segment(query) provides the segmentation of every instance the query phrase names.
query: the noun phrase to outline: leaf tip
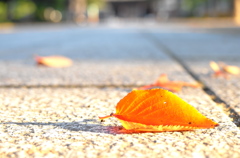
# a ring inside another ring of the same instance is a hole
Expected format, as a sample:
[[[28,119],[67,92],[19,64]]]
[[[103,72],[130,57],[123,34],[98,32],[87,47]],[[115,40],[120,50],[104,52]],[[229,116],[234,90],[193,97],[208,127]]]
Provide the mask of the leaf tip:
[[[213,121],[213,123],[212,127],[215,128],[213,127],[218,127],[220,125],[218,123]]]

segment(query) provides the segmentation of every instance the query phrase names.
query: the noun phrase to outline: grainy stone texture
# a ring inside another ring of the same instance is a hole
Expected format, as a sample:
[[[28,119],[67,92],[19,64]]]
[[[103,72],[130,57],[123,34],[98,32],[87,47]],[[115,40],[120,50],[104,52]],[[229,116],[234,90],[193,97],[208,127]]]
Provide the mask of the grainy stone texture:
[[[162,73],[167,73],[171,79],[177,80],[181,80],[194,81],[183,77],[186,75],[179,66],[170,59],[154,61],[75,61],[73,66],[66,68],[58,68],[60,69],[44,67],[39,67],[35,65],[28,65],[23,62],[0,62],[1,69],[0,70],[0,85],[4,86],[9,85],[36,85],[34,86],[43,85],[71,85],[90,86],[94,85],[98,86],[105,85],[105,86],[110,85],[140,85],[153,83]],[[177,77],[172,78],[173,74]]]
[[[183,132],[173,132],[130,134],[121,134],[121,129],[120,124],[116,119],[111,118],[102,123],[98,120],[97,116],[103,116],[115,111],[115,106],[119,100],[129,92],[129,89],[113,89],[109,88],[105,89],[88,88],[80,89],[75,88],[71,89],[23,89],[0,89],[0,97],[2,104],[0,109],[1,117],[1,133],[0,152],[3,157],[39,157],[43,156],[48,157],[143,157],[233,157],[239,157],[240,139],[240,133],[238,129],[230,120],[201,90],[186,88],[179,95],[188,102],[197,108],[199,111],[220,124],[220,126],[214,129],[206,129]]]

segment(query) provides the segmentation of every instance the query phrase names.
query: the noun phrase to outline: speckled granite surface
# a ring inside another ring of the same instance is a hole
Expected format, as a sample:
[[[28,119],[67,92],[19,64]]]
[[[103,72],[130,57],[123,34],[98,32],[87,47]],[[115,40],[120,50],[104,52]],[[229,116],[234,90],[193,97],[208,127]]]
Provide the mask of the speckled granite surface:
[[[164,61],[158,60],[160,61],[75,61],[72,67],[64,68],[55,69],[57,68],[40,67],[35,65],[27,65],[22,62],[0,62],[1,69],[0,70],[0,74],[1,80],[0,85],[3,86],[11,85],[13,86],[22,85],[35,86],[62,85],[69,86],[73,85],[80,86],[104,86],[111,85],[124,86],[131,85],[129,86],[149,84],[152,83],[163,73],[167,73],[172,80],[177,80],[194,81],[191,79],[184,78],[185,73],[183,72],[182,68],[173,61],[169,59]],[[173,78],[173,73],[175,75]]]
[[[120,157],[173,157],[177,156],[194,157],[239,157],[240,137],[240,133],[238,129],[224,113],[201,90],[185,88],[179,95],[185,100],[197,108],[199,111],[220,124],[220,126],[214,129],[205,129],[192,131],[182,132],[143,133],[139,134],[121,134],[121,129],[120,122],[113,118],[109,119],[102,123],[98,120],[98,116],[103,116],[115,111],[115,105],[130,90],[121,88],[115,89],[108,88],[106,89],[88,88],[80,89],[64,89],[60,88],[54,89],[0,89],[1,94],[0,98],[2,102],[1,109],[1,135],[0,152],[2,156],[17,157],[39,157],[43,156],[50,157]]]

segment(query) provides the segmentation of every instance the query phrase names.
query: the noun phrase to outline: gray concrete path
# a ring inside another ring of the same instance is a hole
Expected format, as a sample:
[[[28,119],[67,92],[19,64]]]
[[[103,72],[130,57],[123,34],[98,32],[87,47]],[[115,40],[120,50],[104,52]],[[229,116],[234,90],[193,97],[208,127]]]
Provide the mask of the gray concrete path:
[[[208,64],[212,60],[225,62],[231,65],[239,65],[240,57],[240,34],[231,32],[211,29],[188,29],[187,25],[181,30],[161,26],[147,27],[136,27],[128,28],[124,26],[114,28],[107,26],[92,27],[88,28],[71,25],[65,25],[57,28],[47,26],[39,28],[35,26],[28,30],[28,26],[19,28],[8,34],[0,34],[0,112],[1,116],[0,123],[0,157],[190,157],[198,158],[205,157],[236,157],[240,157],[239,104],[239,75],[228,80],[211,77],[212,71]],[[168,74],[170,79],[191,82],[198,81],[203,83],[203,88],[184,88],[178,95],[196,108],[202,113],[220,124],[220,126],[213,129],[206,129],[182,132],[143,133],[125,134],[121,133],[122,128],[120,122],[113,118],[108,119],[104,122],[98,121],[98,116],[103,116],[115,111],[115,104],[134,88],[154,82],[162,72]],[[63,55],[73,59],[74,63],[71,67],[57,69],[37,66],[32,59],[32,54],[47,55]]]

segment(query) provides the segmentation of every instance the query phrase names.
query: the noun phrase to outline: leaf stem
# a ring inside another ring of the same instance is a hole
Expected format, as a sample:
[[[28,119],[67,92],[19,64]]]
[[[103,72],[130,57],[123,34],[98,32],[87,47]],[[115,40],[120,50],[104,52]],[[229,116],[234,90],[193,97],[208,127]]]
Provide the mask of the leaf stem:
[[[99,117],[100,120],[106,119],[112,117],[113,115],[113,113],[111,113],[111,114],[103,117]]]

